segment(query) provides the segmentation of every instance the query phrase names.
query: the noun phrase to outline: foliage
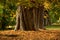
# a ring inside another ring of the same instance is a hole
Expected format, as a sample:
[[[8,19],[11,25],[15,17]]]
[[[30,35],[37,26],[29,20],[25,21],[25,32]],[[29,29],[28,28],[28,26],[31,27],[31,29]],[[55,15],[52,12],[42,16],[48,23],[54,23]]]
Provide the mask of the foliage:
[[[6,1],[2,0],[0,4],[0,14],[1,18],[0,16],[0,22],[3,27],[11,25],[14,25],[15,23],[15,16],[16,6],[12,0],[12,2],[8,0],[4,0]]]

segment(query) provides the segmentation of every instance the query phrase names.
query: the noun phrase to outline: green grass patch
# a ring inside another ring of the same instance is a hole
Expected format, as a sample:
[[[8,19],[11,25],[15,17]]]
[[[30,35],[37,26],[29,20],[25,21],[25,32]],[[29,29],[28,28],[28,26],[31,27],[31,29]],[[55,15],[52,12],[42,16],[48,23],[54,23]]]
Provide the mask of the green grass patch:
[[[46,29],[51,30],[60,30],[60,25],[54,25],[50,26],[46,26]]]

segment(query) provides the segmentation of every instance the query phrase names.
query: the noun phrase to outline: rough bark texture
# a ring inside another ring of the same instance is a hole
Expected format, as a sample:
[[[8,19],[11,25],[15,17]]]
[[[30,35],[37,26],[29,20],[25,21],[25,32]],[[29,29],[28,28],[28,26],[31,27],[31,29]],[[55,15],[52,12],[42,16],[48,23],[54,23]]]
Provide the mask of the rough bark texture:
[[[44,17],[43,19],[44,13],[44,7],[45,6],[42,5],[38,6],[38,8],[34,7],[30,8],[27,7],[26,9],[25,6],[20,7],[22,6],[20,6],[18,7],[16,15],[17,15],[16,18],[16,25],[15,30],[20,30],[18,29],[23,30],[38,30],[39,28],[44,29]]]

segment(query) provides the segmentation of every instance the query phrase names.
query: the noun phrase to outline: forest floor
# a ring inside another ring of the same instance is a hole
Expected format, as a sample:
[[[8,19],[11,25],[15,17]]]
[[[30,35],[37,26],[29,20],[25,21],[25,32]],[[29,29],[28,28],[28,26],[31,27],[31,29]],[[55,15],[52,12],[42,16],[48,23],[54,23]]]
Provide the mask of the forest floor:
[[[0,31],[0,40],[60,40],[60,30],[45,30],[33,31],[23,31],[17,30],[19,31],[9,30],[3,30],[5,31]]]

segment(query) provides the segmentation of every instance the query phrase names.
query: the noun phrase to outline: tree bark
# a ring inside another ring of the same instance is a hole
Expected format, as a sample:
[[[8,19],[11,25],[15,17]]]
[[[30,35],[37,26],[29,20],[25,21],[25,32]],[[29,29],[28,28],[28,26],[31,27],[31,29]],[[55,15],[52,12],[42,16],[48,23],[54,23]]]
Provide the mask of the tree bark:
[[[29,8],[25,8],[25,6],[20,7],[22,6],[18,7],[16,14],[17,15],[16,18],[16,25],[15,30],[20,30],[18,29],[23,30],[39,30],[39,28],[42,29],[44,29],[44,17],[43,19],[44,13],[44,6],[42,5],[37,8],[35,7]]]
[[[40,29],[44,29],[44,6],[42,5],[40,6],[39,7],[39,27]]]
[[[22,25],[22,12],[20,6],[18,6],[18,8],[16,12],[16,25],[15,30],[20,30],[18,29],[23,30]]]

